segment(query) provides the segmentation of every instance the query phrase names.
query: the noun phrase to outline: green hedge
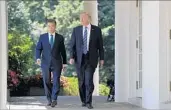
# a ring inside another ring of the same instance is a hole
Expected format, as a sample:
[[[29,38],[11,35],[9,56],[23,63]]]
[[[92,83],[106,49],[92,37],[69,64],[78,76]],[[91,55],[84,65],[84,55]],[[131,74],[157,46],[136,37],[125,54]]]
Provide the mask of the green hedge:
[[[73,77],[67,77],[67,82],[68,80],[67,85],[68,86],[66,86],[62,88],[61,89],[61,93],[60,91],[61,95],[77,96],[78,96],[78,82],[77,78]]]
[[[99,91],[100,93],[99,94],[103,96],[107,96],[109,93],[109,87],[108,87],[104,84],[100,84],[99,87]]]
[[[67,86],[61,88],[60,96],[61,95],[76,96],[80,95],[79,94],[78,85],[78,81],[76,77],[66,77],[67,81]],[[109,88],[104,84],[100,84],[99,87],[99,89],[100,95],[105,96],[107,96],[109,92]]]

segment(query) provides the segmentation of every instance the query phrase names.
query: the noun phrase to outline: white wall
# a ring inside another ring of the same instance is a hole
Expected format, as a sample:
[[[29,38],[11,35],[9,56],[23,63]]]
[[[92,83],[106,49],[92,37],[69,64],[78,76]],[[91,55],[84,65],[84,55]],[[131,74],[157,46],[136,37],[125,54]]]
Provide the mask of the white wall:
[[[7,63],[7,48],[8,50],[7,43],[7,20],[6,16],[7,18],[6,14],[7,15],[6,11],[7,13],[6,6],[6,2],[4,1],[0,1],[0,24],[1,22],[0,27],[0,109],[6,109],[7,95],[7,66],[8,68]]]

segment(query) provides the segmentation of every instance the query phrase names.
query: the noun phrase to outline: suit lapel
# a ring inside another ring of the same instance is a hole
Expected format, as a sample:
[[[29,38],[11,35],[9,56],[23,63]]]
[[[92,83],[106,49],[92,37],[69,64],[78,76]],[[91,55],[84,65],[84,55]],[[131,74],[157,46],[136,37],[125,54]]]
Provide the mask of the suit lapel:
[[[92,42],[92,38],[94,33],[94,28],[92,24],[91,26],[90,35],[89,44],[89,48],[91,43]]]
[[[80,33],[80,39],[82,46],[83,44],[83,26],[80,26],[80,31],[79,29]]]
[[[49,34],[47,32],[46,36],[48,36],[44,38],[46,38],[45,41],[48,45],[48,48],[51,49],[51,46],[49,40]]]

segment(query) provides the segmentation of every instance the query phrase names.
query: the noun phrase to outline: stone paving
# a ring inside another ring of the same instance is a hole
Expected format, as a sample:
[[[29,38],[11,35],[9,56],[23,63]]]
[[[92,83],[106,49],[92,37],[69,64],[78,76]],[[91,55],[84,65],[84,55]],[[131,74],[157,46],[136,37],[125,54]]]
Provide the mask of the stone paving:
[[[59,96],[58,100],[58,104],[55,108],[47,107],[46,104],[46,100],[45,96],[36,96],[32,97],[11,97],[9,104],[9,106],[10,110],[14,110],[25,109],[39,109],[44,110],[42,109],[59,110],[87,110],[89,109],[85,107],[81,107],[81,105],[79,97],[75,96]],[[94,96],[93,99],[93,103],[94,109],[92,110],[146,110],[144,109],[127,103],[106,102],[106,97],[102,96]]]

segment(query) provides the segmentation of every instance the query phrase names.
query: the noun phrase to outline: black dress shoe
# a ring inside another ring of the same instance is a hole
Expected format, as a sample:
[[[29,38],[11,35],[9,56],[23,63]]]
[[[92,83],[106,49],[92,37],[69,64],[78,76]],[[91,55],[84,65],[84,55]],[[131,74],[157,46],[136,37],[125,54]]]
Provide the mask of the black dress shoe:
[[[57,105],[57,101],[53,101],[51,104],[51,107],[55,107]]]
[[[87,108],[89,109],[93,109],[93,108],[92,104],[86,104]]]
[[[51,106],[51,103],[48,103],[47,106]]]
[[[82,103],[82,107],[86,107],[86,103]]]

